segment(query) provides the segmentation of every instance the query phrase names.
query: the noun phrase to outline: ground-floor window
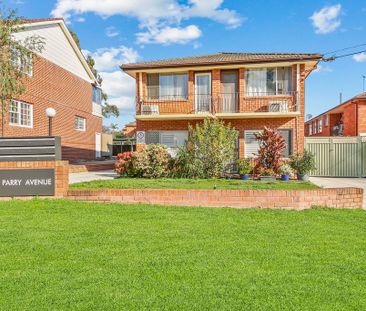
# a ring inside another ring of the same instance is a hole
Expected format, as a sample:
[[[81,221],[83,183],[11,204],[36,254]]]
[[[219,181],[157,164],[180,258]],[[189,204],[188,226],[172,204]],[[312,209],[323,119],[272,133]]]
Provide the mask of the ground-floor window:
[[[254,157],[257,155],[260,145],[258,141],[255,136],[255,133],[262,131],[260,130],[245,130],[244,133],[244,144],[245,144],[244,148],[245,152],[244,156],[247,157]],[[278,129],[278,132],[282,135],[286,142],[287,147],[284,149],[283,154],[282,152],[283,157],[289,157],[292,153],[292,129]]]
[[[9,110],[9,124],[12,125],[32,128],[33,126],[33,105],[19,101],[15,100],[10,101]]]
[[[188,131],[147,131],[146,134],[146,144],[155,144],[157,143],[165,145],[168,149],[173,156],[176,152],[179,146],[182,146],[188,138]]]

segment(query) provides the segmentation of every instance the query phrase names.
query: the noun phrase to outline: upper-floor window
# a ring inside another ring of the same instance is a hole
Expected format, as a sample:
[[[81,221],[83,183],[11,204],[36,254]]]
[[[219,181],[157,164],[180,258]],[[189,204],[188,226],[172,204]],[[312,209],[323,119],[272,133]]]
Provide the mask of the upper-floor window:
[[[322,131],[323,123],[322,119],[319,119],[318,122],[318,133],[321,133]]]
[[[147,79],[147,95],[149,99],[188,99],[188,74],[148,74]]]
[[[308,128],[309,136],[313,135],[312,134],[312,124],[310,123],[308,124]]]
[[[27,75],[32,76],[33,64],[32,57],[32,53],[27,56],[21,53],[19,50],[14,48],[15,49],[11,49],[10,54],[10,61],[12,65],[12,66],[16,68],[22,72]]]
[[[93,102],[97,104],[101,105],[102,101],[102,93],[100,88],[93,86]]]
[[[316,134],[317,132],[317,123],[315,120],[313,123],[313,133]]]
[[[292,90],[292,67],[277,67],[273,68],[247,69],[245,71],[245,88],[244,92],[246,96],[263,96],[284,95],[288,95]]]
[[[9,108],[9,124],[12,125],[24,127],[29,127],[29,128],[33,127],[33,105],[25,103],[20,101],[14,100],[13,99],[10,103]]]
[[[329,115],[325,115],[324,118],[324,126],[327,126],[325,127],[329,126]]]
[[[75,119],[75,129],[79,131],[86,131],[86,119],[82,117],[76,116]]]

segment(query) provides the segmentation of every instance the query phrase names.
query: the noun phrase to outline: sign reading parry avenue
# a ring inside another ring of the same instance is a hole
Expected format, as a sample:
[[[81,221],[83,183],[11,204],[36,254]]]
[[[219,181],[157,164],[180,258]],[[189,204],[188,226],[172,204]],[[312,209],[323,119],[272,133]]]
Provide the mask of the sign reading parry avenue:
[[[53,196],[55,193],[55,173],[53,169],[13,169],[11,170],[0,170],[0,196],[3,197],[28,196]]]

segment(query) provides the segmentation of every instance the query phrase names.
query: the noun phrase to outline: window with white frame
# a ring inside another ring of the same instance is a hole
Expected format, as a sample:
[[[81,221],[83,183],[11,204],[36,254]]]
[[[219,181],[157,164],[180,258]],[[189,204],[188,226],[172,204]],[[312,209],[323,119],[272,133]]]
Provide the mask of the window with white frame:
[[[86,119],[78,116],[76,116],[75,119],[75,129],[79,131],[86,131]]]
[[[324,126],[327,126],[325,127],[329,126],[329,115],[325,115],[324,118]]]
[[[308,130],[310,137],[312,134],[312,125],[310,122],[308,125]]]
[[[316,134],[317,132],[317,123],[315,120],[313,123],[313,134]]]
[[[245,96],[262,96],[285,95],[289,95],[292,91],[292,67],[276,67],[272,68],[245,69],[245,84],[244,89]]]
[[[29,55],[25,55],[15,48],[12,48],[10,52],[10,61],[12,65],[12,66],[16,68],[22,72],[27,75],[32,76],[33,62],[31,52]]]
[[[174,99],[180,99],[180,100],[188,98],[188,74],[148,74],[147,79],[147,95],[149,99],[165,99],[169,100]]]
[[[93,86],[93,103],[95,103],[99,105],[103,104],[102,103],[102,94],[101,89],[95,86]]]
[[[9,110],[9,124],[15,126],[25,127],[32,128],[33,126],[33,105],[19,101],[15,100],[10,101]]]
[[[321,133],[322,131],[323,122],[322,119],[319,119],[318,122],[318,133]]]

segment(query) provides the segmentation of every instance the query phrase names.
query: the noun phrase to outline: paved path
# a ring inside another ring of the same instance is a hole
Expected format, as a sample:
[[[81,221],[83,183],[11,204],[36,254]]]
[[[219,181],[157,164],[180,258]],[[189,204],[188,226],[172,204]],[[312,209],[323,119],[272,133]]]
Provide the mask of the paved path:
[[[338,178],[316,177],[312,177],[311,176],[310,181],[317,185],[321,187],[327,188],[352,187],[362,188],[364,189],[364,193],[363,208],[366,209],[366,178]]]
[[[71,184],[80,182],[84,182],[96,180],[107,180],[115,178],[117,176],[115,172],[112,170],[103,170],[101,171],[84,172],[80,173],[70,173],[69,176],[69,183]]]

